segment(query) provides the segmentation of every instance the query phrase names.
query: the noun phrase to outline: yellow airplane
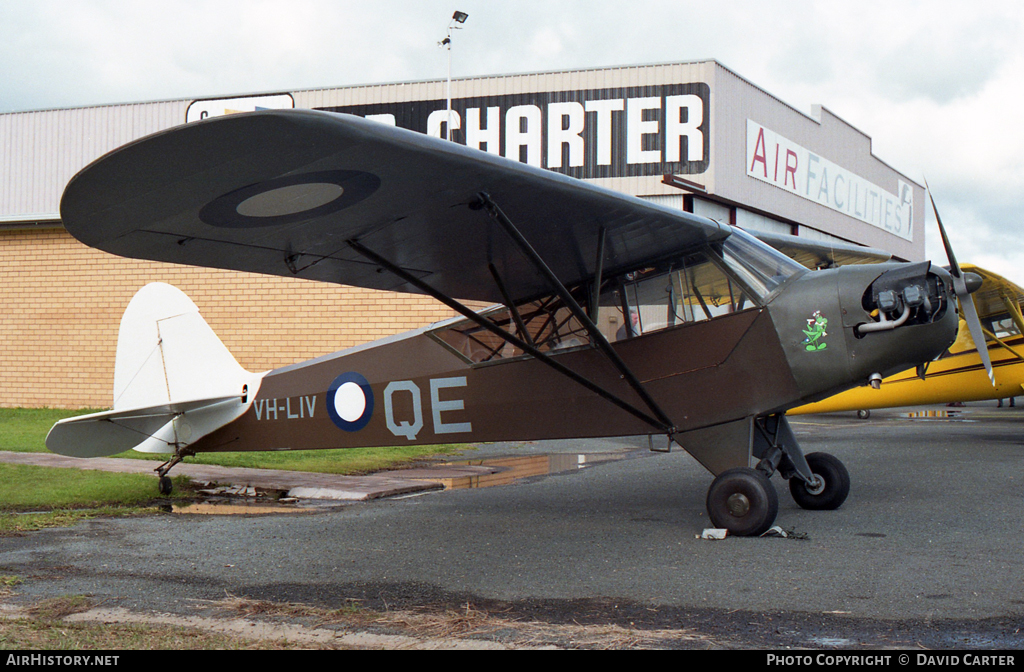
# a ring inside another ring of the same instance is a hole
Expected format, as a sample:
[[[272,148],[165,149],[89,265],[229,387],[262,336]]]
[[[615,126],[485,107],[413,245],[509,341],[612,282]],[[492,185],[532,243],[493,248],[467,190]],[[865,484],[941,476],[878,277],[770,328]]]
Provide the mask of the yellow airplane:
[[[870,409],[943,403],[1011,398],[1024,393],[1024,319],[1021,308],[1024,297],[1024,289],[1000,275],[976,266],[963,264],[963,272],[976,274],[982,278],[982,286],[971,294],[984,333],[993,376],[991,380],[970,332],[962,317],[956,341],[944,354],[926,366],[910,369],[883,379],[877,389],[869,385],[852,389],[821,401],[792,409],[787,415],[849,411],[858,411],[859,417],[867,417]]]

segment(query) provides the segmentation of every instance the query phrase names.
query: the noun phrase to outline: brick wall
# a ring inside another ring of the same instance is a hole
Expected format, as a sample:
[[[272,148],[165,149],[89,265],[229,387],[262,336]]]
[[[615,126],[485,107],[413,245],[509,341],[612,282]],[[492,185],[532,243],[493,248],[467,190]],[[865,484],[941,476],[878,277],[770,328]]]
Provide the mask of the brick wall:
[[[0,407],[109,408],[112,403],[113,370],[120,317],[135,292],[149,282],[162,281],[178,287],[196,303],[203,316],[243,367],[256,373],[312,358],[448,318],[454,312],[429,297],[377,291],[303,280],[125,259],[87,247],[61,229],[0,232]]]

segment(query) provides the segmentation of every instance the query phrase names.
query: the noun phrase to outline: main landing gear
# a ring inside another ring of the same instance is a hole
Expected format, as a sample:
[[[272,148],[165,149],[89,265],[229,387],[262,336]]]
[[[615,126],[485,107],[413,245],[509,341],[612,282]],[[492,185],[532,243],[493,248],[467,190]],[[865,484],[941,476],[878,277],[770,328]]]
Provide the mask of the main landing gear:
[[[798,505],[807,510],[834,510],[841,506],[849,494],[850,484],[849,474],[842,462],[830,454],[818,452],[804,456],[784,416],[776,415],[754,419],[753,455],[761,460],[755,468],[741,467],[725,470],[718,474],[708,491],[706,504],[712,523],[736,536],[759,536],[773,525],[777,516],[779,503],[777,491],[769,479],[776,471],[789,482],[790,493]]]

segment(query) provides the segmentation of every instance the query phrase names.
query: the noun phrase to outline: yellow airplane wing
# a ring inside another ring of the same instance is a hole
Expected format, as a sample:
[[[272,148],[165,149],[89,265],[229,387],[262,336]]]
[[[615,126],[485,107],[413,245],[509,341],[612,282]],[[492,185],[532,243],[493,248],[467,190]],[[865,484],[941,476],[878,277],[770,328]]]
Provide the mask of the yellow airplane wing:
[[[1024,394],[1024,319],[1020,308],[1024,299],[1024,289],[1002,276],[974,265],[962,264],[962,270],[980,275],[983,280],[982,286],[971,295],[986,336],[986,345],[993,367],[996,385],[991,384],[975,344],[962,319],[956,342],[938,359],[929,363],[922,378],[914,368],[885,378],[878,390],[867,385],[855,388],[821,401],[790,410],[789,415],[860,410],[929,404],[1008,398]]]

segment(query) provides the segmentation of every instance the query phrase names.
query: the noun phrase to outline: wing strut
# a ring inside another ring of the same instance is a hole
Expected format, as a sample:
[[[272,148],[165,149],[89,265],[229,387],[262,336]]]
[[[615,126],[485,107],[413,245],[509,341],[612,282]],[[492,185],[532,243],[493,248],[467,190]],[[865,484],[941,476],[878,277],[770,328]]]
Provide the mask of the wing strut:
[[[491,332],[581,385],[658,430],[670,434],[675,433],[675,428],[669,423],[656,419],[563,365],[536,348],[532,343],[528,343],[503,329],[456,300],[438,291],[429,285],[355,240],[348,240],[348,245],[359,254],[393,273],[415,287],[446,305],[481,327]]]
[[[603,278],[603,268],[605,253],[606,231],[604,226],[599,231],[597,256],[595,266],[595,273],[590,301],[590,316],[593,322],[598,320],[600,295]],[[631,323],[628,319],[626,324],[629,324],[631,330]]]
[[[515,322],[519,333],[526,342],[533,346],[534,342],[526,327],[521,315],[511,298],[503,281],[497,269],[493,263],[489,263],[489,269],[501,293],[506,306],[507,306]]]
[[[482,192],[477,195],[479,200],[469,206],[475,209],[485,209],[504,229],[524,254],[549,281],[565,305],[586,329],[591,339],[645,403],[659,421],[659,428],[671,435],[676,431],[674,424],[650,396],[641,382],[618,355],[605,337],[586,313],[573,298],[568,290],[552,271],[512,222],[491,199],[488,194]]]

